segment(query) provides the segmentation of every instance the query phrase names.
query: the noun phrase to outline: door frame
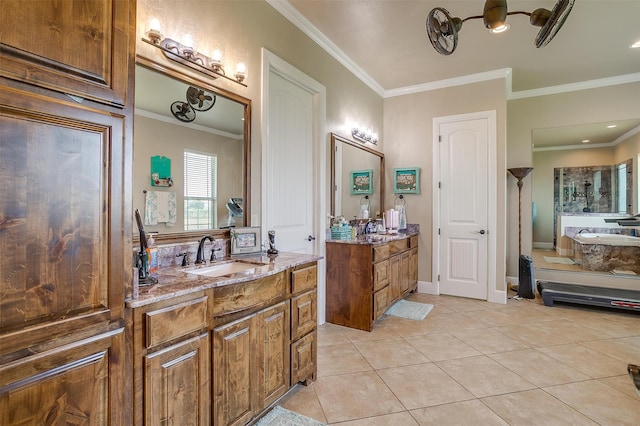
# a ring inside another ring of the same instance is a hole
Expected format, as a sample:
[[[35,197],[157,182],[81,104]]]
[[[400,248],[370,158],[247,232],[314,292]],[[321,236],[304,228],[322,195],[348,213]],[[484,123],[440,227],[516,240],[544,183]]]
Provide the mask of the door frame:
[[[325,266],[324,262],[326,237],[324,228],[325,224],[324,212],[326,212],[327,176],[327,136],[325,131],[326,111],[326,87],[281,58],[262,47],[262,104],[261,125],[262,137],[261,162],[261,222],[263,229],[269,226],[265,205],[266,195],[266,155],[264,155],[270,143],[268,123],[269,109],[270,73],[272,72],[306,90],[313,95],[313,133],[314,181],[313,198],[315,203],[313,217],[313,230],[315,237],[313,252],[323,257],[318,262],[318,285],[317,289],[318,313],[318,324],[325,323]]]
[[[441,220],[440,213],[440,204],[439,183],[441,178],[440,163],[440,157],[439,128],[444,123],[450,123],[481,119],[486,119],[488,126],[488,186],[487,191],[488,203],[487,210],[488,219],[487,226],[488,230],[487,277],[487,300],[500,303],[506,303],[506,292],[497,291],[496,273],[497,269],[497,237],[498,233],[497,214],[497,116],[496,110],[490,110],[471,113],[447,116],[433,118],[432,132],[433,144],[432,192],[433,196],[432,211],[432,273],[433,293],[440,295],[440,284],[438,278],[440,271],[440,238],[438,232]]]

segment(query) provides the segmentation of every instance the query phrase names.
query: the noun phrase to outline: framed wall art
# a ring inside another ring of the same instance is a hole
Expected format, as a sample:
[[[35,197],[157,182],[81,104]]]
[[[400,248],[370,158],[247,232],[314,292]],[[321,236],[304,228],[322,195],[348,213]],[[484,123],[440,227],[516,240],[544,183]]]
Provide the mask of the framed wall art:
[[[373,194],[373,170],[361,170],[351,171],[350,186],[351,194],[364,194],[368,195]]]
[[[416,194],[420,193],[420,182],[419,178],[420,170],[417,166],[412,168],[394,168],[393,173],[394,193],[407,194]]]

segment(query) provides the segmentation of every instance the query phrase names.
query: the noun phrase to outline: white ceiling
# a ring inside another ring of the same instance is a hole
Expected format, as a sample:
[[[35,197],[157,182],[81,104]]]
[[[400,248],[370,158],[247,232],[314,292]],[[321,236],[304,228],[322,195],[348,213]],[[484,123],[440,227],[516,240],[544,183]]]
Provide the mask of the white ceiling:
[[[381,96],[390,96],[431,87],[439,87],[455,81],[473,81],[487,75],[497,75],[511,68],[512,90],[516,95],[560,85],[574,84],[592,86],[640,80],[640,49],[630,49],[630,45],[640,39],[640,0],[577,0],[565,24],[550,43],[542,48],[536,48],[533,42],[540,28],[532,26],[526,15],[510,15],[507,21],[512,27],[503,34],[492,34],[484,28],[482,19],[465,21],[459,34],[458,47],[452,55],[442,57],[431,45],[426,33],[425,22],[429,11],[435,7],[445,7],[455,18],[482,15],[484,0],[266,0],[349,68]],[[615,129],[607,129],[606,123],[558,129],[541,129],[534,134],[535,148],[547,148],[554,145],[581,145],[583,139],[591,139],[590,145],[615,144],[617,139],[640,126],[640,120],[618,122]],[[508,11],[531,12],[538,8],[553,9],[556,0],[508,0]]]

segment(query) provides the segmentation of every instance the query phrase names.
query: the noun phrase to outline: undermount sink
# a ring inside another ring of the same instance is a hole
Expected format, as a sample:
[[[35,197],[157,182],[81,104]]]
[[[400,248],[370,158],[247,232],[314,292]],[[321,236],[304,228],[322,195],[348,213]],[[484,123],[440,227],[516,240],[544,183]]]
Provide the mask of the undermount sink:
[[[224,262],[226,263],[215,264],[207,267],[197,268],[191,268],[185,271],[192,274],[193,274],[211,277],[216,277],[228,275],[246,271],[263,265],[260,264],[250,263],[236,261]]]

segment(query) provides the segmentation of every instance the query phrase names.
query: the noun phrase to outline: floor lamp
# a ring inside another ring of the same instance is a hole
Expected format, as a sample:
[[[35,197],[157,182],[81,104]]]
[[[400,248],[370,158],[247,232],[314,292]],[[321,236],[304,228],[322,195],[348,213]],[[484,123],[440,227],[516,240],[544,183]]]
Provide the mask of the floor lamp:
[[[518,254],[521,255],[521,193],[523,185],[523,179],[534,169],[531,167],[522,167],[518,168],[509,168],[508,170],[512,176],[514,176],[517,180],[518,191],[519,201],[518,231],[519,239],[519,250]]]

